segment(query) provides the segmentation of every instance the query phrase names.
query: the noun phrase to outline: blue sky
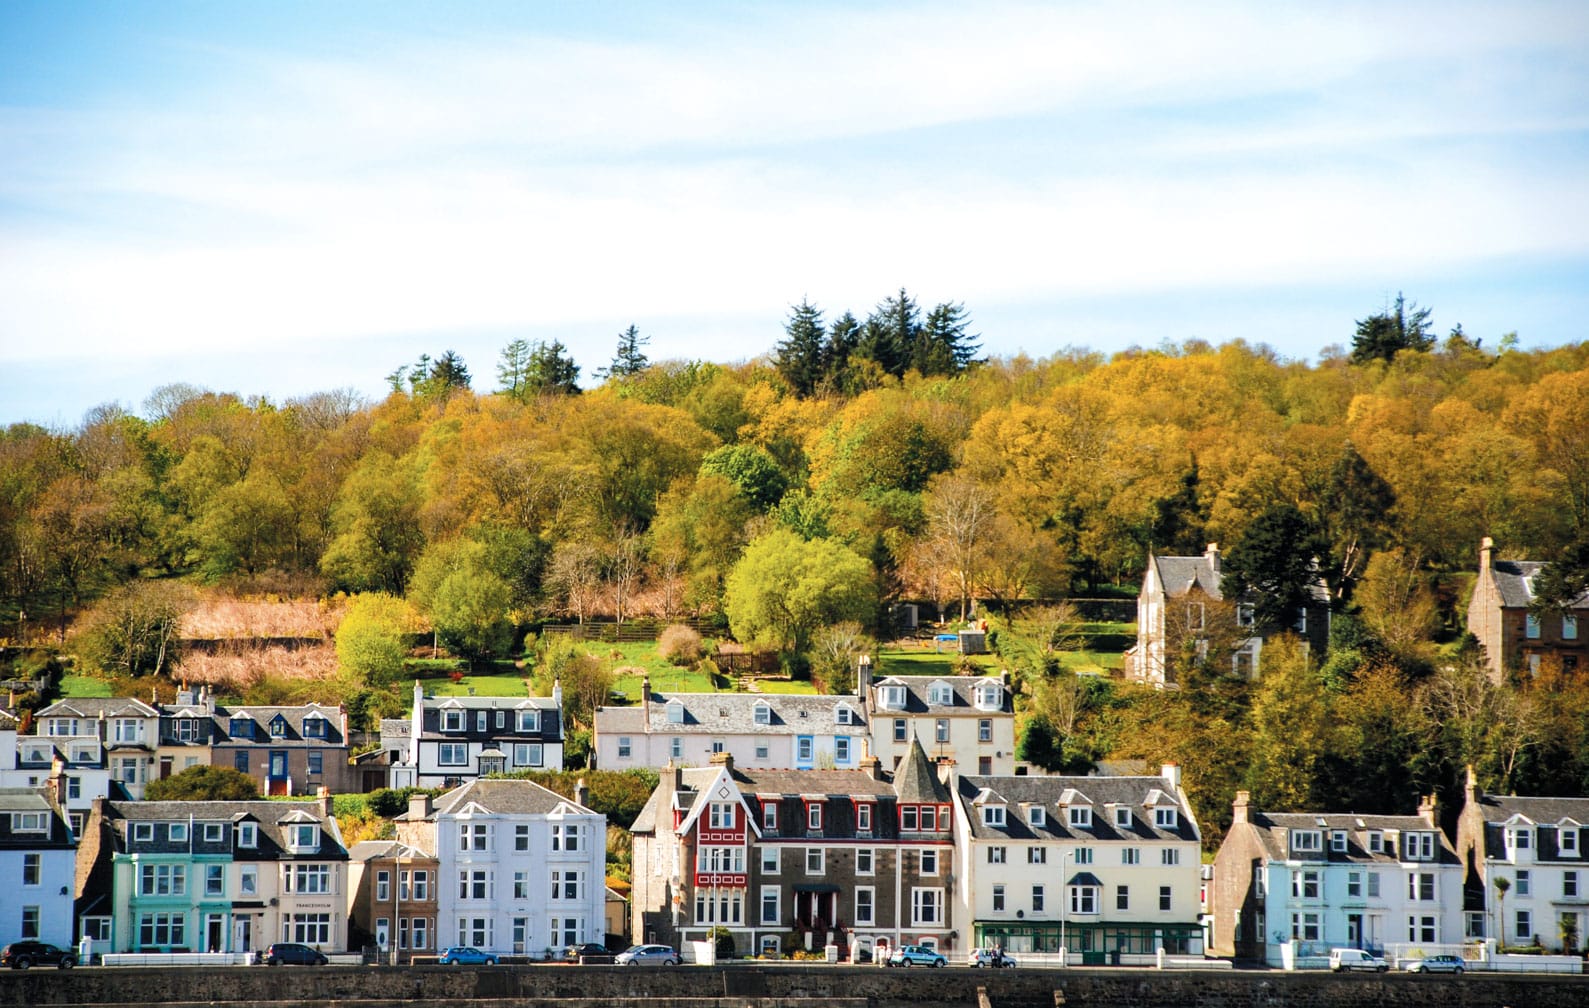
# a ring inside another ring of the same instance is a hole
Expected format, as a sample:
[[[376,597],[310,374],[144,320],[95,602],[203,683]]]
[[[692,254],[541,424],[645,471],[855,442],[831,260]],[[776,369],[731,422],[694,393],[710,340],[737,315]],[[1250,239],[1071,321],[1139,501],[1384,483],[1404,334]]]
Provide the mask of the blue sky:
[[[1514,330],[1525,348],[1582,341],[1589,312],[1589,4],[779,3],[6,3],[0,4],[0,423],[28,420],[70,429],[96,404],[115,401],[135,411],[157,385],[177,381],[274,400],[345,386],[378,397],[387,373],[425,353],[458,350],[487,391],[501,347],[514,338],[563,340],[588,375],[611,358],[618,333],[632,323],[651,339],[649,355],[737,362],[770,351],[794,302],[862,315],[903,285],[923,304],[963,301],[988,354],[1042,356],[1075,345],[1106,352],[1191,338],[1266,342],[1287,357],[1314,358],[1400,291],[1432,309],[1441,334],[1457,323],[1490,345]]]

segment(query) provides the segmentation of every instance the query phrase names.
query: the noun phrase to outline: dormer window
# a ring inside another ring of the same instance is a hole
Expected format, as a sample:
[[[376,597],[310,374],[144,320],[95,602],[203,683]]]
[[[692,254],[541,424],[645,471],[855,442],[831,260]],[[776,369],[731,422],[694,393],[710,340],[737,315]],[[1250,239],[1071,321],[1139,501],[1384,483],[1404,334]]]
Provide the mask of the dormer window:
[[[1372,830],[1367,833],[1367,847],[1370,853],[1383,853],[1383,833],[1378,830]]]
[[[839,704],[835,711],[835,716],[837,724],[844,725],[849,725],[853,723],[853,712],[847,705]]]
[[[198,723],[195,719],[183,718],[175,721],[175,736],[177,741],[186,743],[195,741],[198,736]]]
[[[668,723],[681,724],[684,722],[684,706],[682,702],[678,701],[669,701],[666,707],[666,718]]]
[[[1576,856],[1579,852],[1580,828],[1576,825],[1560,825],[1558,829],[1558,845],[1560,853],[1564,855]]]
[[[278,714],[269,721],[269,733],[273,739],[285,738],[287,731],[287,719],[283,716]]]
[[[870,833],[872,828],[872,817],[873,805],[868,802],[856,802],[857,830],[862,833]]]
[[[905,706],[906,691],[904,685],[885,685],[879,687],[880,705],[883,709],[903,710]]]
[[[1067,818],[1068,825],[1073,828],[1089,829],[1092,825],[1092,807],[1084,805],[1069,806]]]
[[[1412,832],[1404,834],[1403,841],[1405,859],[1411,861],[1432,861],[1435,857],[1434,833],[1429,832]]]
[[[1533,846],[1533,825],[1520,825],[1509,827],[1506,832],[1508,845],[1514,853],[1531,850]]]
[[[489,731],[489,721],[488,723],[489,712],[484,710],[476,711],[476,731],[482,733]]]
[[[1347,851],[1347,831],[1338,829],[1331,832],[1330,847],[1331,851],[1337,853],[1343,853]]]
[[[535,733],[540,731],[539,709],[518,710],[517,723],[517,730],[522,733]]]
[[[820,801],[815,801],[807,803],[807,829],[810,831],[820,831],[822,828],[822,810],[823,806]]]
[[[252,739],[254,722],[251,718],[244,716],[235,716],[230,719],[228,733],[232,738],[245,739]]]
[[[1162,806],[1154,808],[1154,818],[1155,826],[1160,829],[1171,830],[1176,829],[1178,825],[1178,811],[1176,807],[1170,806]]]
[[[935,706],[948,706],[953,704],[953,692],[952,687],[945,683],[938,682],[930,685],[928,692],[928,703]]]
[[[1034,805],[1027,808],[1027,815],[1028,825],[1035,828],[1042,828],[1046,826],[1046,811],[1044,807],[1039,805]]]
[[[49,762],[50,758],[48,754],[49,747],[42,745],[29,745],[24,748],[24,752],[23,761],[31,763],[42,763]]]
[[[1114,810],[1114,824],[1117,829],[1129,829],[1132,825],[1132,813],[1130,809],[1126,807],[1116,807]]]
[[[318,715],[313,715],[304,719],[303,724],[303,734],[305,738],[325,739],[328,733],[327,728],[328,723],[326,719]]]
[[[1321,853],[1323,848],[1321,831],[1316,830],[1292,830],[1290,834],[1290,848],[1293,854],[1298,853]]]
[[[77,719],[52,718],[47,721],[47,734],[53,736],[74,736],[79,734]]]
[[[1002,705],[1002,687],[997,684],[986,683],[978,686],[975,693],[975,703],[978,708],[984,710],[998,710]]]
[[[983,809],[983,823],[987,826],[1002,828],[1005,824],[1005,806],[999,805],[985,805]]]
[[[288,827],[288,845],[290,849],[297,851],[310,851],[317,850],[320,845],[319,838],[319,828],[318,824],[305,823],[301,824],[293,824]]]
[[[778,806],[775,799],[768,798],[762,800],[763,830],[769,832],[776,832],[778,828],[777,819]]]
[[[204,826],[203,838],[206,843],[219,843],[223,838],[224,829],[222,823],[205,823]]]
[[[236,830],[236,838],[237,846],[243,848],[257,848],[257,824],[252,822],[238,823]]]
[[[154,833],[154,825],[151,823],[135,823],[133,827],[133,836],[134,842],[143,843],[153,842]]]
[[[441,711],[442,731],[459,732],[465,730],[464,711],[457,709],[449,709]]]
[[[187,841],[188,831],[187,823],[178,822],[168,823],[168,836],[170,841],[174,843],[182,843]]]
[[[753,720],[756,725],[771,725],[771,709],[766,703],[759,702],[754,705],[753,712]]]

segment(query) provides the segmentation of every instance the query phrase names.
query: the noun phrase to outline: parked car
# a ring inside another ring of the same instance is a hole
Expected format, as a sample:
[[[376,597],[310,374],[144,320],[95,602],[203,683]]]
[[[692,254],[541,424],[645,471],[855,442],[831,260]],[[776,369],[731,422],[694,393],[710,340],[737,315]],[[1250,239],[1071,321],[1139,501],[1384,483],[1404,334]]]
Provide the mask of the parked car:
[[[1352,970],[1363,970],[1381,972],[1387,971],[1389,967],[1385,960],[1360,949],[1346,948],[1331,949],[1329,958],[1330,970],[1338,972]]]
[[[443,965],[498,965],[498,959],[496,954],[485,952],[477,948],[464,946],[446,948],[441,951],[438,962]]]
[[[1443,972],[1461,975],[1465,968],[1465,963],[1459,956],[1448,954],[1441,954],[1408,961],[1403,967],[1405,971],[1423,973]]]
[[[931,967],[942,967],[946,965],[946,960],[943,955],[931,947],[919,945],[903,945],[893,952],[888,959],[887,965],[891,967],[909,967],[915,965],[923,965]]]
[[[1012,957],[1004,953],[1002,949],[988,948],[976,948],[971,951],[968,964],[972,967],[1011,968],[1017,966],[1017,961]]]
[[[625,966],[654,965],[675,966],[681,964],[682,960],[678,952],[670,946],[651,944],[633,946],[617,955],[615,959],[616,964]]]
[[[43,942],[30,940],[26,940],[10,943],[0,950],[0,967],[9,967],[15,969],[27,969],[34,965],[47,966],[55,966],[60,969],[71,969],[76,963],[75,955],[71,951]]]
[[[326,965],[329,961],[323,953],[307,945],[296,943],[274,943],[267,948],[263,956],[263,961],[268,965]]]
[[[589,964],[610,964],[615,961],[615,957],[604,945],[597,943],[584,943],[568,946],[564,951],[564,957],[566,961]]]

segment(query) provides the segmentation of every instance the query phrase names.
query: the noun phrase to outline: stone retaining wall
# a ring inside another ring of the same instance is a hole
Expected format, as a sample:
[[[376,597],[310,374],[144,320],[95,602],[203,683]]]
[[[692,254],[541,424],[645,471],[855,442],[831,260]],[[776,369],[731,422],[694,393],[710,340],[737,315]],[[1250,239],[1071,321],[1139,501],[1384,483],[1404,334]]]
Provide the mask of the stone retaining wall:
[[[514,1008],[566,1008],[646,1002],[645,1008],[766,1008],[840,1005],[852,1008],[903,1008],[907,1006],[975,1007],[982,987],[992,1008],[1224,1008],[1399,1008],[1529,1006],[1533,1008],[1576,1008],[1589,1003],[1589,978],[1538,976],[1466,976],[1289,974],[1275,971],[1185,972],[1124,969],[980,971],[962,968],[912,970],[840,966],[734,965],[723,967],[648,968],[544,966],[467,968],[447,967],[335,967],[107,968],[0,972],[0,1006],[7,1008],[168,1004],[245,1005],[266,1008],[303,1008],[335,1003],[351,1008],[392,1008],[417,999],[454,1008],[507,1008],[491,1001],[512,998]]]

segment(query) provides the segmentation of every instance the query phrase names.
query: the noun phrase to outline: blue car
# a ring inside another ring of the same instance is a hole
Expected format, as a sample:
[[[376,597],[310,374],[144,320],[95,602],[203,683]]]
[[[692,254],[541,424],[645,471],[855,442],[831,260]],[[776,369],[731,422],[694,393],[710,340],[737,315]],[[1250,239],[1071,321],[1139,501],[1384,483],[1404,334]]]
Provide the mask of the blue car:
[[[921,965],[940,968],[946,966],[946,958],[931,947],[919,945],[903,945],[888,958],[887,965],[891,967],[910,967],[914,965]]]
[[[443,965],[498,965],[498,959],[496,954],[488,953],[473,947],[461,947],[446,948],[440,953],[439,963]]]

